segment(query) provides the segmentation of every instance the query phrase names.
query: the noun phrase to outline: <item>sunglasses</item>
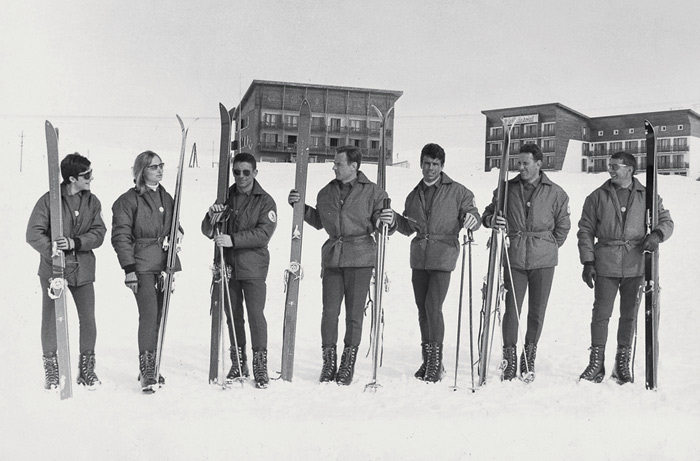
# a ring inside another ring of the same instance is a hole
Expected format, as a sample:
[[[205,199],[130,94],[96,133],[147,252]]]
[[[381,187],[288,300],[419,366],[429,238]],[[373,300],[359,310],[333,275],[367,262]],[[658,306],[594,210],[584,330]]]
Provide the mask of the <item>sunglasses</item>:
[[[608,170],[617,171],[622,167],[628,167],[628,165],[622,164],[610,164],[607,166]]]
[[[239,176],[243,175],[247,177],[251,175],[252,171],[250,170],[244,170],[234,169],[233,172],[235,176]]]
[[[165,164],[166,163],[159,163],[161,164],[150,165],[145,168],[152,171],[156,171],[158,169],[163,169]]]
[[[93,174],[93,170],[91,169],[90,169],[86,171],[78,174],[78,177],[82,177],[86,180],[90,180],[91,179]]]

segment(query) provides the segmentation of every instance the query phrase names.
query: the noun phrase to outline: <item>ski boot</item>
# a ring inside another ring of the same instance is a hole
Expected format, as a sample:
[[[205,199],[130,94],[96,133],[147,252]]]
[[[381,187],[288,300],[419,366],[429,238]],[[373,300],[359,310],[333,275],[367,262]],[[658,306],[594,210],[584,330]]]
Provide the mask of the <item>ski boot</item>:
[[[351,384],[353,378],[358,346],[346,346],[341,357],[341,362],[336,375],[336,383],[339,385],[347,386]]]
[[[323,364],[321,374],[319,380],[321,383],[334,381],[336,377],[337,365],[337,357],[336,346],[335,345],[331,346],[323,346],[322,349]]]
[[[605,346],[591,346],[589,364],[580,377],[579,380],[584,380],[599,383],[604,379],[605,373],[604,361],[605,355]]]
[[[95,372],[95,356],[93,351],[88,351],[79,355],[79,373],[77,379],[77,384],[85,386],[89,390],[95,390],[101,383]]]

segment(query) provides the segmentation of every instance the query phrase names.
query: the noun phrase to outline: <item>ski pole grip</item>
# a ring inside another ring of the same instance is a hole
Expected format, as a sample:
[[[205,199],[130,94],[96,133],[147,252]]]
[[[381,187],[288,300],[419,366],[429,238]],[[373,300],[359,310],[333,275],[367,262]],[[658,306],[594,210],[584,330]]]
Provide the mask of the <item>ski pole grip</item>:
[[[391,206],[391,199],[389,198],[385,198],[384,201],[383,205],[384,209],[390,208]]]

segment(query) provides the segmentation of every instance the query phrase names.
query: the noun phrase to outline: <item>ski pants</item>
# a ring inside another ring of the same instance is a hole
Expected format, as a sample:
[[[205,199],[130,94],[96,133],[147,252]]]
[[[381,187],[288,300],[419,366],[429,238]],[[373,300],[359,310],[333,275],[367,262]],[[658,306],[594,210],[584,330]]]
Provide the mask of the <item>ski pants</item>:
[[[229,308],[225,309],[227,320],[230,342],[232,346],[237,342],[238,346],[245,350],[246,340],[244,312],[243,304],[244,300],[247,312],[252,346],[253,351],[267,348],[267,324],[264,312],[266,297],[266,283],[265,279],[237,280],[232,277],[228,284],[231,298],[233,321],[232,326]],[[236,342],[233,335],[235,325]]]
[[[516,346],[518,339],[518,320],[521,313],[526,290],[528,294],[527,330],[525,336],[525,343],[531,343],[537,345],[541,335],[549,296],[554,275],[555,267],[526,270],[516,269],[511,269],[512,275],[512,282],[507,266],[504,271],[506,295],[506,309],[503,320],[503,345],[507,347]]]
[[[344,339],[344,346],[359,346],[361,340],[364,308],[369,290],[373,267],[345,267],[343,268],[324,268],[322,277],[323,307],[321,325],[322,346],[336,346],[338,338],[338,321],[342,302],[344,297],[346,314],[345,318],[346,328]]]
[[[412,269],[412,282],[415,300],[418,310],[418,318],[422,343],[443,343],[445,327],[444,328],[443,305],[450,284],[451,272],[447,271]]]
[[[141,354],[146,351],[156,352],[159,323],[162,312],[163,294],[162,290],[158,287],[160,274],[148,273],[137,273],[139,286],[135,296],[137,303],[139,314],[138,339],[139,352]]]
[[[631,347],[636,323],[639,306],[637,299],[643,280],[643,276],[620,278],[598,276],[595,281],[594,291],[595,297],[592,314],[591,327],[591,344],[605,346],[607,341],[609,321],[611,317],[618,289],[620,293],[620,316],[617,334],[617,342],[619,346]]]
[[[67,285],[77,309],[79,324],[79,343],[80,353],[94,351],[96,342],[95,299],[94,285],[92,282],[79,286]],[[48,296],[49,283],[47,279],[39,278],[42,292],[42,312],[41,339],[43,354],[48,355],[57,353],[57,338],[55,314],[55,301]]]

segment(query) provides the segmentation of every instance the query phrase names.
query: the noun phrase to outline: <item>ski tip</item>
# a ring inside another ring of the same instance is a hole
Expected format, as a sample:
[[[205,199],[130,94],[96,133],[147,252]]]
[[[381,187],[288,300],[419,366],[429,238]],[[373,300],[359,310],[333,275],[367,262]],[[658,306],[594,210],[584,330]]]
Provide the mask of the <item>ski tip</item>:
[[[649,120],[645,120],[644,123],[645,130],[647,134],[652,134],[654,133],[654,129],[653,126]]]
[[[383,115],[379,109],[373,104],[370,107],[376,112],[379,118],[383,118]]]
[[[181,130],[184,131],[185,129],[184,123],[183,122],[181,118],[177,113],[176,116],[176,117],[181,127]]]

